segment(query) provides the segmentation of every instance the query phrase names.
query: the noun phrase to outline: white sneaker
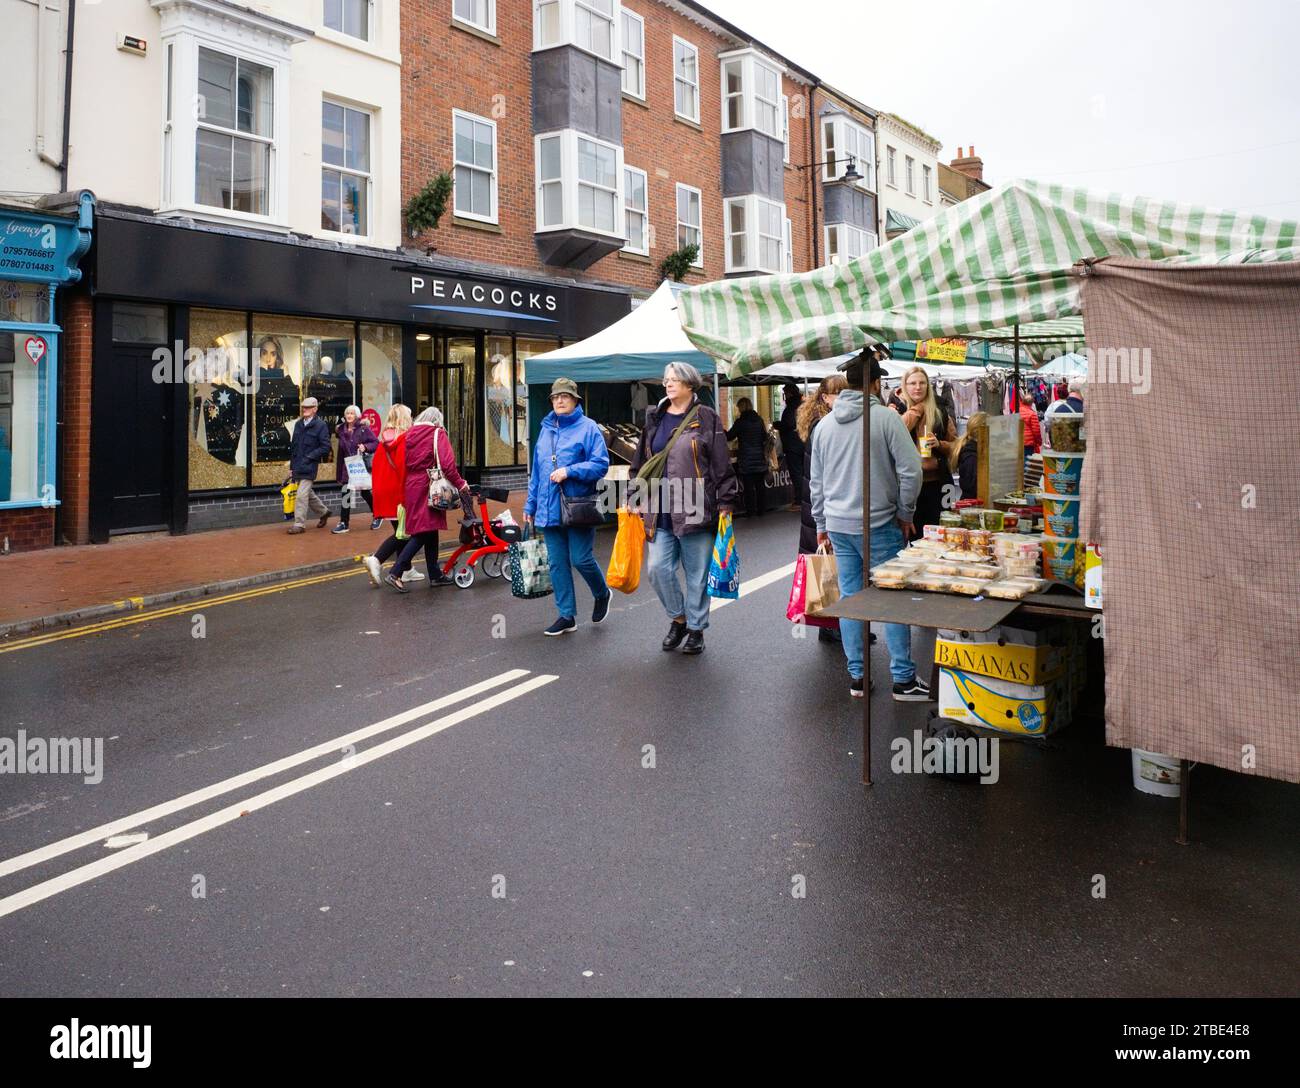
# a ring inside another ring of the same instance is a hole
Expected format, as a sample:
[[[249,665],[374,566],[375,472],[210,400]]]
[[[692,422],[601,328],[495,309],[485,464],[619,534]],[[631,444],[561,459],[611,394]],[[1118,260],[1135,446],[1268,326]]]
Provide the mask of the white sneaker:
[[[378,560],[373,556],[366,556],[363,560],[363,564],[367,571],[371,582],[377,588],[382,585],[382,575],[381,566]]]
[[[426,579],[426,575],[413,566],[403,576],[404,581],[417,581]]]

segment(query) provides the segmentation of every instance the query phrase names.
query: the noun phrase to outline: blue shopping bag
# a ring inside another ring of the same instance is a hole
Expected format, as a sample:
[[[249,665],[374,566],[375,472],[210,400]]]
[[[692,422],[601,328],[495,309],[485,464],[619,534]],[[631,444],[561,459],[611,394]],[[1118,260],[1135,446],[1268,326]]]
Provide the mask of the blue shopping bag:
[[[719,516],[718,529],[715,539],[707,586],[708,595],[715,598],[735,599],[739,596],[740,576],[740,560],[735,541],[731,513],[724,513]]]

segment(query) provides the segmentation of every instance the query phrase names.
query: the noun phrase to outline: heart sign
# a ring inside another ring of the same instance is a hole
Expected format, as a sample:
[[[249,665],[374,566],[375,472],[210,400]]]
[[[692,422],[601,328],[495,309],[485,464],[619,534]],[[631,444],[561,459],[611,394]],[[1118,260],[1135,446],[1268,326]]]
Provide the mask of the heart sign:
[[[47,345],[43,338],[33,336],[28,338],[25,342],[24,348],[27,355],[34,365],[38,365],[47,352]]]

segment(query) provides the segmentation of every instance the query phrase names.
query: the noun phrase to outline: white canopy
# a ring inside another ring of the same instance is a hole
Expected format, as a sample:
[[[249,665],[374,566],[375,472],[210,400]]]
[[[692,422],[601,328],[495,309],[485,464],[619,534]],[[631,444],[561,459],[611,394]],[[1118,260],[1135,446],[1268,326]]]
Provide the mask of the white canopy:
[[[661,379],[665,365],[671,362],[689,363],[705,374],[714,374],[716,367],[713,359],[696,348],[687,338],[678,316],[674,285],[665,280],[654,293],[626,316],[585,340],[528,359],[526,373],[528,384],[548,384],[563,376],[579,382],[617,382]]]

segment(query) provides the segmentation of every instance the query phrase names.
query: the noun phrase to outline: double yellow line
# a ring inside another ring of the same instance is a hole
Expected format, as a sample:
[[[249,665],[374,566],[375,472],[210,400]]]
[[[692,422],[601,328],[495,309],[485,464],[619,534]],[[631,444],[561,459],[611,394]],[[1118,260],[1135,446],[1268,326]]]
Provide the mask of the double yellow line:
[[[0,655],[41,646],[60,641],[103,633],[142,623],[179,615],[197,613],[213,607],[348,578],[366,573],[359,561],[365,557],[358,556],[356,568],[270,584],[219,596],[203,597],[145,612],[133,613],[69,629],[34,635],[7,643],[0,644]],[[438,557],[444,561],[452,554],[448,549]]]

